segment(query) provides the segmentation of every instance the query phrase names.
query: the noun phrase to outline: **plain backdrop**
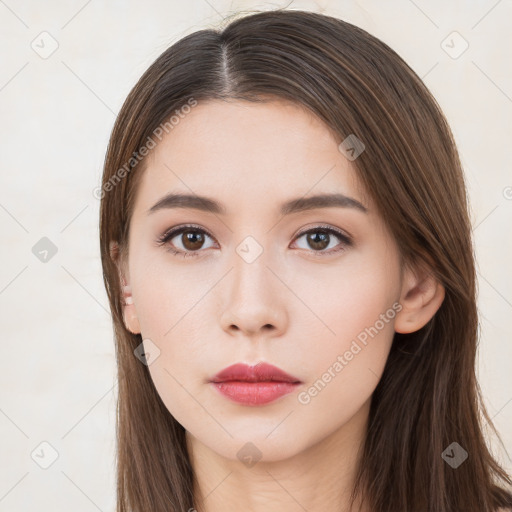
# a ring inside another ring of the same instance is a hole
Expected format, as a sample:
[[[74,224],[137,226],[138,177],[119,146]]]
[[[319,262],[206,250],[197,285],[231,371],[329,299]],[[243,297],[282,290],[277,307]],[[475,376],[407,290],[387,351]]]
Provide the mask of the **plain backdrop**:
[[[98,244],[98,201],[92,194],[100,182],[107,141],[117,113],[136,80],[161,52],[180,38],[199,29],[218,26],[224,17],[238,11],[265,10],[288,5],[282,2],[202,0],[178,1],[30,1],[0,0],[0,120],[1,160],[0,215],[1,235],[0,302],[2,353],[0,360],[0,511],[104,512],[115,510],[115,359],[110,315],[102,278]],[[512,206],[511,143],[512,110],[511,35],[512,1],[368,0],[362,1],[294,1],[287,8],[310,10],[333,15],[362,27],[394,48],[423,79],[442,107],[454,133],[464,165],[470,195],[478,268],[481,335],[478,372],[485,402],[508,451],[512,454],[512,300],[511,245]],[[492,445],[510,472],[512,462],[494,440]]]

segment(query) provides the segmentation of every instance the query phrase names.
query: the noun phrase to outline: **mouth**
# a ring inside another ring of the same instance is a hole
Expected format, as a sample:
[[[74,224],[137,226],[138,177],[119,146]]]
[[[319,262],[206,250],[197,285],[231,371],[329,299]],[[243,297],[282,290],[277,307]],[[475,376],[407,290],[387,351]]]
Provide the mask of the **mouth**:
[[[239,363],[226,368],[214,376],[210,381],[213,387],[225,397],[230,399],[235,402],[246,405],[255,406],[263,405],[272,402],[285,395],[295,390],[302,382],[297,378],[272,365],[265,363],[259,363],[254,366]]]

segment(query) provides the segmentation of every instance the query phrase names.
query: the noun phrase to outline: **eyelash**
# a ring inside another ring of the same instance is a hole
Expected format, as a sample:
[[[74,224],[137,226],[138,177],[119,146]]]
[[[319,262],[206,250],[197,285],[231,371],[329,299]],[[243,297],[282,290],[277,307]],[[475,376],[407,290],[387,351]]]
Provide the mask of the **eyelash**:
[[[333,254],[344,250],[352,245],[352,241],[350,237],[338,230],[326,225],[319,225],[298,234],[295,239],[296,240],[307,234],[319,232],[337,236],[345,246],[339,249],[327,251],[310,251],[316,256],[321,257],[325,254]],[[207,231],[195,225],[184,225],[179,227],[169,229],[156,240],[157,246],[162,246],[168,243],[174,237],[187,231],[199,232],[208,236],[213,239],[214,237]],[[186,258],[189,257],[197,257],[202,250],[185,252],[181,250],[178,250],[169,245],[170,246],[166,249],[174,255]]]

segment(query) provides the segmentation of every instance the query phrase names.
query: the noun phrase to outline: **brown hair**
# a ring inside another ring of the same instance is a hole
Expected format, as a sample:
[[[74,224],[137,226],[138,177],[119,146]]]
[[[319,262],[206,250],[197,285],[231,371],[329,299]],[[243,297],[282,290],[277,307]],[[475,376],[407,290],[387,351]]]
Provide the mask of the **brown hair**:
[[[129,225],[137,183],[143,169],[140,149],[154,136],[155,130],[187,102],[215,99],[262,101],[266,98],[289,100],[308,109],[344,140],[351,133],[363,141],[367,149],[352,163],[366,191],[371,196],[397,241],[406,264],[426,265],[446,290],[445,300],[432,320],[416,333],[395,335],[384,373],[373,395],[368,429],[352,497],[362,496],[372,511],[401,512],[495,511],[499,507],[512,506],[512,494],[505,490],[512,481],[491,455],[482,434],[482,420],[493,426],[483,406],[475,373],[478,326],[474,257],[463,172],[453,137],[438,104],[417,75],[391,48],[365,31],[339,19],[310,12],[277,10],[248,15],[231,21],[221,30],[200,30],[179,40],[157,58],[130,92],[116,120],[108,148],[103,175],[100,228],[101,258],[115,331],[119,383],[117,430],[118,511],[154,512],[185,511],[193,506],[194,476],[186,448],[185,431],[164,406],[146,368],[134,355],[134,350],[141,342],[141,336],[130,333],[124,325],[122,298],[118,270],[110,252],[110,242],[118,242],[120,257],[126,257]],[[455,470],[444,461],[441,454],[455,440],[469,453],[468,459]]]

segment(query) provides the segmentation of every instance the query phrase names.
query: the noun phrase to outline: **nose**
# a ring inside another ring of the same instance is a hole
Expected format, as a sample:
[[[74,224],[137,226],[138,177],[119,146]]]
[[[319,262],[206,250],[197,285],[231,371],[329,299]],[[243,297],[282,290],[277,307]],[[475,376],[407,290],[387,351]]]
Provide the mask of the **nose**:
[[[227,282],[220,292],[224,295],[220,301],[223,306],[221,313],[221,320],[222,328],[233,336],[237,333],[246,337],[275,337],[280,335],[286,330],[288,317],[285,305],[286,291],[285,287],[275,275],[275,270],[271,270],[267,265],[267,260],[264,253],[250,264],[235,254],[232,271],[226,276]]]

